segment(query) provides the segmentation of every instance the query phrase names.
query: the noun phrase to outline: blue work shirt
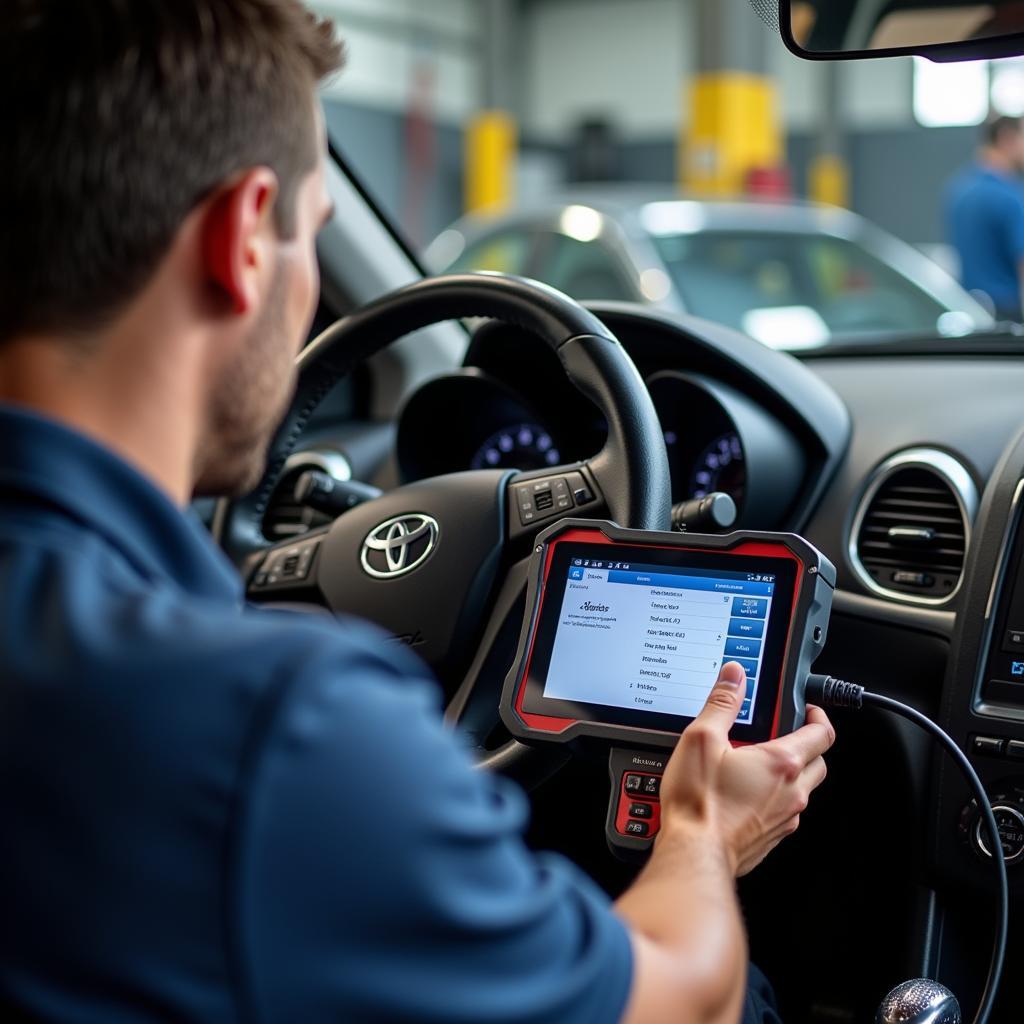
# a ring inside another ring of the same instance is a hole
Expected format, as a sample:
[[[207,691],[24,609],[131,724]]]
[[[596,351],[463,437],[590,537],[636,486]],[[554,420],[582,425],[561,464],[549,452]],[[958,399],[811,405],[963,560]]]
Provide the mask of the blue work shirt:
[[[990,297],[998,314],[1020,320],[1022,312],[1020,270],[1024,255],[1024,189],[1018,180],[981,165],[975,165],[958,176],[949,187],[947,195],[947,224],[949,240],[959,254],[961,265],[961,282],[966,289],[982,291]]]
[[[133,469],[88,439],[34,414],[0,406],[0,1016],[64,1022],[393,1022],[609,1022],[619,1020],[631,987],[630,937],[597,888],[564,859],[531,854],[521,839],[528,807],[521,791],[478,770],[439,717],[439,691],[420,662],[361,623],[245,607],[240,579],[204,530]]]

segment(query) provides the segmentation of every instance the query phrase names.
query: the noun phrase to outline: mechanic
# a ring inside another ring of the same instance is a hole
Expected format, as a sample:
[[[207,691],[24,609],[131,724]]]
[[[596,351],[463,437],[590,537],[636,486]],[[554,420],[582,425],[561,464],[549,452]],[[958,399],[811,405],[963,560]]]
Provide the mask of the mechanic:
[[[240,577],[187,509],[193,494],[244,494],[261,476],[267,444],[294,391],[293,360],[310,327],[319,291],[314,237],[332,213],[325,184],[326,145],[315,86],[343,62],[332,28],[294,0],[6,0],[0,12],[0,89],[9,110],[0,144],[0,631],[0,1007],[6,1019],[71,1022],[181,1021],[722,1022],[778,1020],[760,983],[745,987],[746,945],[734,884],[796,827],[835,734],[817,708],[802,730],[766,745],[732,749],[726,737],[742,701],[742,668],[730,664],[674,755],[662,783],[663,825],[649,863],[615,906],[564,859],[533,854],[523,843],[526,797],[507,781],[476,771],[461,744],[441,723],[438,689],[421,663],[360,623],[245,607]]]
[[[1024,166],[1024,124],[1020,118],[997,117],[983,127],[983,144],[975,164],[955,178],[948,188],[946,217],[949,240],[959,255],[961,267],[960,280],[966,289],[983,293],[989,298],[998,319],[1020,321],[1022,316],[1022,281],[1024,277],[1024,191],[1020,179]]]

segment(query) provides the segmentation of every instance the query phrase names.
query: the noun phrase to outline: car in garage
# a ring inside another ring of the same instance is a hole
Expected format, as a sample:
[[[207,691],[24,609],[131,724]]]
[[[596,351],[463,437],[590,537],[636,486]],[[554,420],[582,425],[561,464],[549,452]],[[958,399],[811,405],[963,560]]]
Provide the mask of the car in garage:
[[[494,270],[537,278],[582,300],[605,299],[639,302],[669,311],[688,312],[743,331],[765,344],[789,350],[826,344],[831,340],[877,335],[923,335],[960,336],[992,329],[993,317],[946,272],[924,254],[850,211],[821,205],[779,201],[718,202],[686,199],[632,186],[598,186],[540,200],[500,215],[465,217],[438,236],[423,257],[434,271]]]
[[[932,263],[859,215],[818,205],[683,199],[669,192],[581,192],[498,221],[460,221],[423,256],[408,239],[429,205],[421,182],[395,174],[397,139],[411,162],[440,167],[463,139],[430,128],[423,95],[443,81],[465,86],[482,46],[464,27],[483,6],[327,1],[310,5],[348,18],[354,95],[384,65],[366,104],[345,106],[333,84],[322,97],[331,146],[325,181],[332,207],[316,246],[322,293],[291,397],[257,485],[246,494],[193,502],[187,529],[218,546],[215,576],[186,621],[208,619],[214,596],[231,589],[232,616],[273,612],[274,637],[342,635],[372,621],[359,665],[386,655],[434,682],[445,719],[481,771],[504,775],[500,802],[511,820],[529,801],[528,847],[561,854],[613,901],[635,883],[658,832],[664,760],[678,733],[642,715],[685,634],[671,597],[642,610],[643,675],[632,681],[628,747],[604,726],[569,735],[598,701],[579,689],[555,713],[532,704],[530,660],[555,657],[534,632],[557,563],[561,588],[652,573],[649,565],[550,547],[568,516],[595,548],[617,538],[693,570],[694,604],[717,605],[705,642],[746,662],[750,701],[771,647],[778,678],[808,671],[863,685],[875,697],[863,707],[843,688],[828,776],[799,818],[800,828],[737,884],[751,958],[770,978],[789,1024],[953,1024],[952,992],[980,1024],[1018,1024],[1024,981],[1013,969],[1021,938],[1005,929],[1024,899],[1024,342]],[[62,594],[32,579],[31,601],[1,603],[0,641],[13,651],[28,633],[45,637],[0,684],[0,755],[9,805],[0,862],[16,921],[5,911],[0,1006],[7,1020],[177,1020],[181,1004],[210,1006],[193,1019],[408,1020],[334,988],[340,965],[294,941],[296,892],[327,863],[322,891],[304,890],[320,950],[344,930],[392,854],[414,860],[418,895],[430,904],[434,863],[388,841],[404,822],[379,814],[409,727],[404,674],[386,680],[395,734],[323,735],[316,709],[288,720],[281,748],[298,761],[360,743],[358,772],[321,775],[321,788],[291,789],[276,809],[221,800],[239,782],[286,774],[255,755],[315,645],[294,644],[272,690],[272,706],[239,734],[217,786],[196,785],[203,752],[220,744],[220,723],[201,722],[183,745],[171,727],[183,705],[210,690],[191,677],[167,691],[149,745],[126,727],[158,666],[148,646],[132,647],[140,685],[122,707],[82,700],[82,722],[63,711],[45,674],[67,636],[88,647],[89,629],[61,630]],[[793,51],[816,62],[867,56],[978,60],[1024,54],[1021,5],[944,0],[755,3]],[[645,62],[652,35],[671,41],[681,3],[630,4],[540,0],[520,6],[537,51],[550,42],[546,14],[572,26],[557,38],[556,69],[574,52],[608,78],[588,30],[634,22],[640,43],[608,29],[607,51]],[[419,953],[518,917],[487,898],[495,879],[462,872],[479,893],[472,914],[408,928],[382,912],[359,938],[398,950],[382,984],[400,999],[427,990],[435,979]],[[101,780],[127,802],[111,829],[82,811],[89,767],[18,731],[19,716],[41,705],[58,728],[97,736],[130,766]],[[250,969],[255,945],[312,971],[337,1011],[317,1016],[256,1010],[268,978]],[[217,954],[138,912],[156,890],[166,907],[200,907]],[[83,867],[111,885],[84,893],[95,917],[25,915],[26,892],[76,897]],[[129,611],[95,630],[113,651],[141,618],[189,646],[174,604]],[[450,991],[451,1020],[551,1019],[520,993],[483,1013],[466,991]],[[228,934],[236,908],[268,904],[290,927]],[[714,557],[740,547],[745,556],[777,560],[770,572],[710,573]],[[130,936],[132,956],[93,975],[74,953],[105,954],[114,933]],[[806,637],[773,630],[767,608],[778,592],[805,618]],[[224,707],[247,707],[255,666],[231,663]],[[176,846],[215,849],[207,885],[181,871]],[[167,837],[139,877],[127,852],[146,828]],[[154,491],[132,555],[176,510]],[[384,112],[379,93],[407,101],[392,59],[418,87],[402,121]],[[242,872],[237,855],[249,835],[285,837]],[[586,630],[610,632],[609,607],[580,594]],[[77,489],[79,477],[49,478],[27,465],[22,474],[46,494]],[[148,767],[166,758],[186,780],[149,786]],[[762,724],[770,732],[805,709],[779,699]],[[729,5],[735,32],[765,32],[750,11]],[[468,857],[482,841],[476,818],[452,845]],[[482,778],[468,769],[445,795],[483,815],[459,780]],[[3,476],[0,503],[35,528]],[[707,39],[727,0],[701,0]],[[488,61],[512,43],[509,31],[489,35]],[[0,574],[24,554],[2,537]],[[591,939],[583,911],[569,923],[580,947]],[[189,950],[180,987],[167,950]],[[466,955],[483,974],[502,975],[473,948]],[[30,751],[32,772],[8,761],[8,750]],[[104,523],[89,551],[102,548],[118,524]],[[262,271],[259,247],[233,262]],[[981,800],[960,771],[966,766],[985,785]],[[741,74],[722,93],[750,97]],[[224,637],[206,632],[212,658],[224,650]],[[426,815],[422,835],[451,834]],[[955,757],[935,742],[936,726],[951,738]],[[400,909],[410,892],[397,886],[386,895]],[[441,173],[449,206],[456,174]],[[67,592],[91,594],[73,574]],[[416,790],[417,811],[435,795]],[[351,700],[344,684],[325,696]]]

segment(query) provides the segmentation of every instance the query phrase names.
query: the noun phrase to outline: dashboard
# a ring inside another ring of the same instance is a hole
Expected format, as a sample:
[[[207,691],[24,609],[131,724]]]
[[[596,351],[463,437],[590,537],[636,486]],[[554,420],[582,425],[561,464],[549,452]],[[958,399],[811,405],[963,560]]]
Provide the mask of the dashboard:
[[[491,324],[479,331],[462,368],[427,382],[409,398],[399,416],[396,444],[397,469],[402,483],[470,469],[506,468],[530,471],[584,460],[598,453],[606,439],[606,427],[596,408],[569,384],[555,356],[535,338],[510,326]],[[771,529],[781,527],[796,504],[814,455],[803,438],[744,386],[744,381],[723,379],[723,373],[691,372],[678,338],[656,338],[646,356],[639,350],[643,342],[629,334],[625,343],[644,372],[645,383],[659,415],[669,461],[674,503],[725,491],[736,501],[740,527]]]
[[[607,433],[601,420],[576,406],[569,396],[561,396],[553,412],[543,408],[543,396],[528,393],[538,390],[535,385],[521,392],[481,369],[472,368],[436,379],[421,389],[407,405],[400,421],[397,453],[404,483],[447,472],[500,468],[531,471],[585,459],[599,452]],[[729,493],[741,509],[746,490],[746,450],[758,444],[755,436],[745,445],[735,420],[745,418],[732,408],[743,401],[740,396],[722,391],[711,382],[673,371],[664,371],[645,381],[660,416],[672,477],[673,501],[680,501],[718,491]],[[575,423],[571,413],[583,414]]]

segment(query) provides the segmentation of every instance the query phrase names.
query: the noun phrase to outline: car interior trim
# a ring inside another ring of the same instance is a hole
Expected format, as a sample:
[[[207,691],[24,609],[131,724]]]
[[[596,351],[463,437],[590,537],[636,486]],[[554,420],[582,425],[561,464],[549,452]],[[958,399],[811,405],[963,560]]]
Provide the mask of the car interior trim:
[[[1006,582],[1012,548],[1020,526],[1021,500],[1024,495],[1024,477],[1017,484],[1013,494],[1000,546],[994,563],[995,569],[986,605],[980,651],[985,652],[989,649],[996,618],[997,598],[1002,592]],[[987,658],[983,653],[978,658],[972,705],[976,714],[987,718],[1014,721],[1024,721],[1024,708],[1016,708],[1003,704],[993,704],[983,699],[982,692],[985,681]]]
[[[964,577],[963,567],[956,587],[948,594],[937,598],[916,596],[887,588],[876,582],[862,562],[858,550],[858,539],[864,518],[874,498],[884,483],[898,471],[910,468],[926,469],[936,474],[949,486],[955,498],[964,522],[964,554],[965,564],[971,541],[972,526],[979,502],[978,489],[967,469],[951,455],[938,449],[919,447],[898,452],[887,459],[874,471],[858,504],[847,536],[847,553],[850,564],[858,580],[871,592],[889,600],[925,606],[940,606],[949,604],[961,589]]]

